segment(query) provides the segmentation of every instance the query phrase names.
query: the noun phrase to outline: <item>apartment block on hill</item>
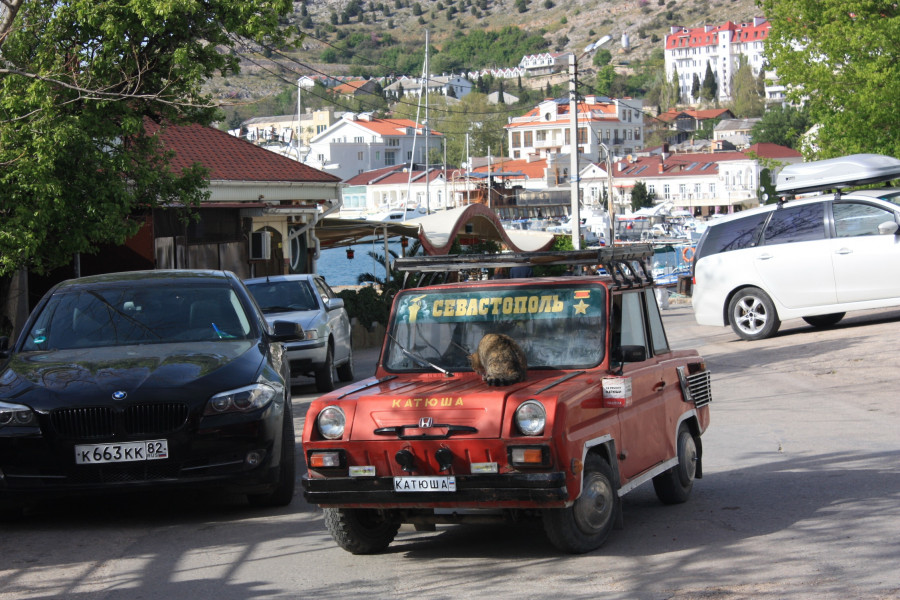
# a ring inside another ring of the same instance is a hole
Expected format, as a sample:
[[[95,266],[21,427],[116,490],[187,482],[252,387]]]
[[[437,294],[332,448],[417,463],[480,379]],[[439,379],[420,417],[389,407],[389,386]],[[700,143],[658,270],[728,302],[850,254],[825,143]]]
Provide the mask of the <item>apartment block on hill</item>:
[[[755,76],[764,68],[763,50],[771,25],[764,17],[756,17],[750,22],[737,24],[730,21],[720,25],[709,25],[691,28],[679,26],[673,26],[665,39],[664,61],[666,74],[669,80],[677,69],[681,98],[692,102],[699,99],[692,96],[692,87],[694,75],[702,84],[709,64],[718,84],[718,100],[722,102],[731,100],[731,80],[738,67],[740,57],[745,56]]]

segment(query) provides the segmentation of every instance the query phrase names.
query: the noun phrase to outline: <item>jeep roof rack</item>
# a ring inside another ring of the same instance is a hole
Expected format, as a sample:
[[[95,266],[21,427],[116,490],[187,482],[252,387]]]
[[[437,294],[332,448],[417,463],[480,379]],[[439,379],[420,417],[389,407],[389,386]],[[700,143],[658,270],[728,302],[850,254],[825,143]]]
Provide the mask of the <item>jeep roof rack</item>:
[[[874,154],[855,154],[837,158],[788,165],[779,173],[775,191],[780,196],[788,196],[804,193],[851,187],[887,181],[900,178],[900,160],[889,156]]]
[[[520,266],[581,265],[594,265],[603,267],[612,279],[616,288],[642,287],[653,284],[649,260],[654,254],[653,246],[647,244],[634,244],[594,250],[553,251],[518,253],[421,256],[399,258],[395,260],[394,268],[405,273],[403,289],[446,282],[449,273],[470,269],[491,268],[506,268]]]

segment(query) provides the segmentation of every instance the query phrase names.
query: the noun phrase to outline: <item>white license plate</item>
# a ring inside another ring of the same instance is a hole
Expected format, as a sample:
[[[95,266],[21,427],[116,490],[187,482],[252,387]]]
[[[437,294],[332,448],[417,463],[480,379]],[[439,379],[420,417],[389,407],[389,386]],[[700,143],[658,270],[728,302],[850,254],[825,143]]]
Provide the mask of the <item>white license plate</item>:
[[[75,464],[92,464],[158,460],[168,458],[168,447],[166,439],[135,442],[109,444],[75,445]]]
[[[407,477],[394,477],[394,488],[395,492],[456,492],[456,484],[455,477],[451,476],[409,476]]]

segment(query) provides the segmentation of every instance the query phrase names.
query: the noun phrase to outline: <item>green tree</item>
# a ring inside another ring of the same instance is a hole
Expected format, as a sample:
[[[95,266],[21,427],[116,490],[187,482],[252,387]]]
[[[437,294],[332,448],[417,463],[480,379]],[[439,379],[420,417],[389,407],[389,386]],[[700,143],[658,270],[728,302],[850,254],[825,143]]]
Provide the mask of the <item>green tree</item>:
[[[706,70],[701,87],[700,98],[711,103],[716,100],[718,96],[718,85],[710,63],[707,62]]]
[[[790,105],[783,104],[770,107],[763,115],[760,121],[753,126],[751,133],[753,143],[772,143],[800,150],[801,136],[809,130],[812,124],[806,108],[798,108]]]
[[[900,12],[896,3],[888,0],[761,0],[759,4],[772,25],[765,49],[767,60],[787,89],[786,94],[794,103],[805,102],[812,121],[820,126],[813,146],[804,150],[808,158],[826,158],[853,153],[874,152],[900,157],[900,130],[895,102],[887,100],[900,77]]]
[[[698,75],[695,72],[692,79],[691,95],[694,100],[700,97],[701,83]]]
[[[616,73],[614,67],[608,64],[597,72],[595,87],[596,93],[602,95],[612,95],[613,85],[616,79]]]
[[[654,194],[648,192],[647,185],[641,180],[636,181],[631,191],[631,206],[633,211],[636,211],[644,207],[653,207],[655,198]]]
[[[602,67],[608,65],[612,59],[612,55],[610,51],[606,49],[601,49],[596,51],[592,60],[592,64],[597,67]]]
[[[732,111],[736,117],[743,118],[760,117],[765,109],[763,100],[758,91],[757,80],[745,56],[741,55],[739,61],[739,65],[733,76],[732,83]]]
[[[74,254],[91,252],[104,243],[120,244],[137,231],[141,223],[133,215],[138,208],[177,203],[195,206],[205,197],[205,173],[199,166],[175,172],[156,138],[145,134],[145,121],[209,124],[221,114],[200,86],[215,73],[232,74],[239,70],[239,55],[221,49],[234,47],[238,38],[252,39],[266,47],[282,47],[286,33],[278,21],[293,9],[290,0],[213,0],[203,3],[148,0],[130,2],[7,0],[0,21],[0,176],[0,276],[23,267],[41,273],[69,262]]]

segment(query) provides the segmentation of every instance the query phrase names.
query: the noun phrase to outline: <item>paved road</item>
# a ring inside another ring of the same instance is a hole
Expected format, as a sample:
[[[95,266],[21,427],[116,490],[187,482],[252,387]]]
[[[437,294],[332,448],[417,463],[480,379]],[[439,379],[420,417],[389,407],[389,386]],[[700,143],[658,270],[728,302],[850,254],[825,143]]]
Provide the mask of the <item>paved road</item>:
[[[216,496],[154,496],[96,500],[37,508],[17,522],[0,524],[0,598],[146,599],[215,598],[221,600],[260,598],[498,598],[713,599],[900,598],[900,413],[896,390],[900,381],[900,311],[873,311],[849,318],[834,329],[815,331],[799,321],[787,322],[776,338],[752,343],[738,341],[729,329],[696,327],[689,306],[664,311],[673,347],[699,347],[714,373],[713,421],[703,440],[705,477],[697,482],[690,502],[675,507],[660,505],[647,485],[624,497],[625,524],[601,550],[582,556],[559,555],[536,525],[439,527],[435,533],[404,528],[385,554],[358,558],[337,548],[325,531],[319,511],[298,498],[284,510],[251,510],[242,499]],[[311,380],[294,388],[298,432],[308,400],[316,395]],[[359,377],[372,373],[375,351],[357,352]]]

